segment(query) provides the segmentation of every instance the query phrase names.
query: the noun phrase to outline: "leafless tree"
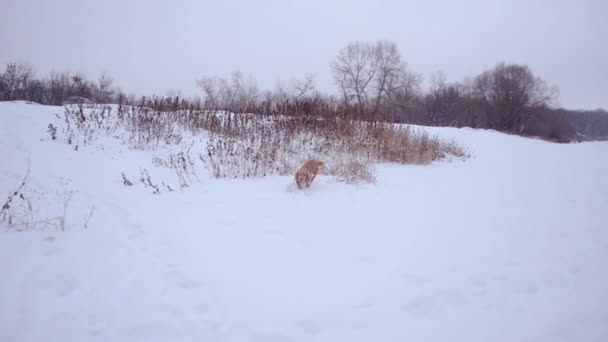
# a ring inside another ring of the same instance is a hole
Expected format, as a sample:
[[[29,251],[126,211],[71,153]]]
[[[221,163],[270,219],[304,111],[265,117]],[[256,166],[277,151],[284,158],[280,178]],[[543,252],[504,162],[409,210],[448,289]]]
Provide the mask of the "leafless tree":
[[[206,106],[216,109],[235,111],[241,111],[245,110],[257,102],[260,95],[259,89],[255,81],[252,77],[245,79],[243,75],[240,71],[236,70],[232,74],[230,79],[210,77],[204,77],[197,82],[203,93],[204,99]]]
[[[314,76],[313,74],[307,74],[303,80],[293,79],[291,82],[291,86],[294,98],[297,100],[303,97],[309,96],[316,91],[315,87]]]
[[[93,92],[94,92],[93,97],[96,103],[109,103],[113,102],[116,92],[116,88],[113,87],[114,79],[110,76],[107,73],[103,72],[98,79],[97,84],[95,84]]]
[[[375,52],[375,57],[377,60],[377,68],[374,87],[375,97],[372,113],[376,114],[380,107],[381,102],[386,98],[392,96],[396,92],[401,80],[402,73],[405,69],[405,65],[402,61],[400,52],[398,50],[396,43],[388,41],[380,41],[376,43]]]
[[[337,57],[331,64],[331,69],[334,79],[343,95],[344,103],[349,103],[353,100],[355,100],[360,110],[363,110],[368,100],[369,94],[369,86],[375,78],[377,70],[378,60],[374,45],[368,43],[354,42],[339,50]]]
[[[47,95],[49,104],[56,105],[60,105],[67,97],[72,96],[74,92],[73,87],[71,81],[71,75],[67,72],[62,73],[58,73],[52,72],[46,81]]]
[[[34,79],[29,82],[26,90],[26,94],[24,98],[27,100],[36,102],[37,103],[47,103],[47,98],[48,92],[46,86],[44,82],[38,79]]]
[[[495,118],[495,129],[521,132],[532,114],[531,108],[547,107],[554,104],[556,100],[558,91],[556,87],[549,87],[545,81],[535,76],[527,66],[523,65],[499,63],[495,68],[484,72],[475,79],[474,84],[476,95],[485,102]]]
[[[410,71],[404,65],[398,73],[394,83],[390,83],[391,87],[387,91],[388,96],[385,101],[381,102],[384,107],[393,108],[397,107],[403,110],[413,110],[415,103],[421,99],[420,90],[421,76],[415,73]]]
[[[401,55],[395,42],[389,41],[378,41],[374,43],[366,42],[358,42],[352,43],[340,50],[336,58],[331,65],[332,74],[342,94],[344,102],[348,104],[355,101],[360,111],[368,110],[374,115],[383,112],[391,111],[398,107],[408,106],[417,91],[420,81],[420,77],[409,70]]]
[[[464,86],[458,83],[448,83],[443,73],[439,72],[431,75],[431,85],[428,93],[425,97],[426,110],[430,117],[431,125],[438,125],[457,126],[463,124],[462,122],[455,122],[462,118],[461,114],[464,110],[463,105],[466,101],[464,93],[465,93]]]
[[[311,74],[307,74],[302,80],[298,79],[292,79],[288,82],[281,80],[277,81],[273,90],[264,92],[264,101],[271,102],[277,104],[284,104],[290,101],[296,101],[314,95],[316,91],[314,80],[314,76]]]
[[[87,80],[86,76],[82,73],[76,73],[71,76],[71,80],[73,84],[74,95],[90,99],[93,97],[93,91],[94,85]]]
[[[4,100],[26,100],[30,89],[31,82],[35,80],[35,74],[32,66],[26,64],[8,63],[4,73],[0,74],[0,97]]]

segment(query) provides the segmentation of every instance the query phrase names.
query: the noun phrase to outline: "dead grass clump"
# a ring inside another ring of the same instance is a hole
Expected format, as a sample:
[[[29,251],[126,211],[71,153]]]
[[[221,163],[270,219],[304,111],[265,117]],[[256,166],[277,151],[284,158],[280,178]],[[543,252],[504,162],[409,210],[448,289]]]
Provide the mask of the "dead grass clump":
[[[365,140],[371,142],[371,146],[365,144],[364,149],[369,153],[373,153],[372,158],[379,162],[406,164],[414,164],[425,165],[444,158],[450,155],[458,157],[465,157],[466,153],[463,148],[458,145],[454,142],[446,142],[442,140],[437,136],[432,136],[427,132],[423,130],[417,131],[408,126],[402,125],[397,126],[384,124],[369,126]]]
[[[240,136],[212,135],[207,142],[206,151],[198,153],[199,160],[203,163],[204,167],[211,172],[212,176],[216,178],[250,178],[275,174],[285,174],[285,164],[279,162],[281,158],[278,153],[282,152],[281,135],[279,131],[274,135],[270,133],[267,129],[259,129],[257,134],[253,134],[253,131],[246,135]]]
[[[348,184],[375,183],[376,177],[374,168],[368,163],[354,159],[349,159],[345,160],[340,160],[328,168],[328,173],[337,178],[337,180]]]
[[[452,140],[453,141],[445,142],[441,142],[441,149],[444,153],[445,154],[451,155],[458,158],[466,159],[470,157],[470,153],[463,147],[459,145],[454,141]]]
[[[174,171],[179,183],[180,190],[182,190],[190,186],[194,179],[199,180],[194,160],[191,153],[192,144],[187,150],[169,154],[168,158],[165,159],[156,157],[152,160],[154,166],[168,168]],[[172,191],[171,187],[167,185],[163,185],[171,191]]]
[[[81,106],[66,107],[62,132],[69,143],[79,142],[84,145],[98,138],[103,134],[113,136],[134,149],[152,149],[176,145],[184,152],[172,153],[165,159],[155,161],[156,166],[174,168],[181,189],[187,187],[193,179],[198,179],[196,169],[198,163],[215,178],[249,178],[272,175],[293,175],[304,157],[321,159],[329,162],[336,161],[336,172],[345,182],[374,179],[370,164],[379,163],[426,164],[452,156],[466,158],[467,152],[453,141],[447,142],[422,130],[416,130],[410,126],[366,120],[322,106],[316,109],[326,114],[318,115],[299,107],[298,115],[275,115],[253,114],[239,114],[206,109],[198,105],[172,99],[144,98],[138,106],[96,106],[85,109]],[[187,137],[203,137],[195,148],[183,139]]]
[[[27,187],[30,170],[28,164],[28,170],[17,189],[13,192],[9,194],[0,211],[0,226],[6,225],[6,231],[13,231],[50,230],[62,231],[66,231],[66,218],[69,205],[74,191],[67,189],[67,183],[64,183],[64,190],[62,194],[58,194],[57,200],[61,203],[61,213],[54,217],[43,217],[39,215],[33,202],[31,194]]]

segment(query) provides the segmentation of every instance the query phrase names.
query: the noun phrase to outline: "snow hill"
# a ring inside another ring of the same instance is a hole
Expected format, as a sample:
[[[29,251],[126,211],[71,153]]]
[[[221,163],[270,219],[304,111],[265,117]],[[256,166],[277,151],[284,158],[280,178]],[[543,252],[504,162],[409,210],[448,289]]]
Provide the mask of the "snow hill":
[[[599,142],[561,145],[481,130],[442,128],[424,128],[443,137],[453,138],[473,153],[467,161],[437,162],[427,166],[378,165],[377,183],[357,186],[342,184],[327,176],[320,176],[308,192],[287,191],[292,177],[275,176],[250,180],[217,180],[203,177],[188,188],[155,195],[139,182],[137,170],[145,168],[161,180],[176,176],[153,167],[154,151],[132,151],[113,138],[80,148],[51,140],[47,127],[64,108],[23,103],[0,103],[0,203],[18,187],[30,164],[27,187],[34,219],[61,217],[70,191],[64,231],[46,228],[17,232],[0,227],[0,342],[47,341],[351,341],[508,341],[608,341],[608,142]],[[123,185],[122,172],[133,180],[134,186]]]

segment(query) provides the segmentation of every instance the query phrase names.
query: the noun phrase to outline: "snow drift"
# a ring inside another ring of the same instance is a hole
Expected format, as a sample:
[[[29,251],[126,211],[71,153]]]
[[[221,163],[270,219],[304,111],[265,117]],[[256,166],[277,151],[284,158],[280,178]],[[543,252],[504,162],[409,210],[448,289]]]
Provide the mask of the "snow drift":
[[[464,145],[473,153],[469,160],[440,161],[427,165],[378,164],[376,184],[346,185],[329,176],[319,176],[310,191],[292,192],[286,190],[293,177],[277,175],[247,180],[218,180],[201,175],[184,190],[165,191],[159,197],[139,181],[137,171],[145,169],[156,183],[177,181],[175,174],[152,163],[157,151],[133,150],[111,137],[77,148],[51,139],[47,126],[64,113],[61,107],[0,103],[0,193],[8,194],[18,186],[29,164],[28,193],[36,218],[61,216],[66,194],[70,194],[64,232],[48,229],[0,232],[0,341],[359,341],[606,341],[608,337],[608,176],[608,143],[557,144],[473,129],[420,128]],[[123,173],[129,177],[135,186],[124,186]]]

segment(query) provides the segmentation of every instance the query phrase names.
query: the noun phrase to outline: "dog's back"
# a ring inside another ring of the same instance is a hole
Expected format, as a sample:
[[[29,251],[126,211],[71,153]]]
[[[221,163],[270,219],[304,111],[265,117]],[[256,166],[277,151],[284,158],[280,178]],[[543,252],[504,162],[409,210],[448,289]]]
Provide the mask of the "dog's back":
[[[301,169],[303,169],[314,174],[318,174],[320,169],[323,164],[324,163],[318,160],[313,159],[305,162]]]
[[[304,187],[310,187],[315,178],[319,173],[321,166],[322,168],[323,162],[313,159],[305,162],[303,166],[299,169],[295,176],[297,186],[301,189]]]

